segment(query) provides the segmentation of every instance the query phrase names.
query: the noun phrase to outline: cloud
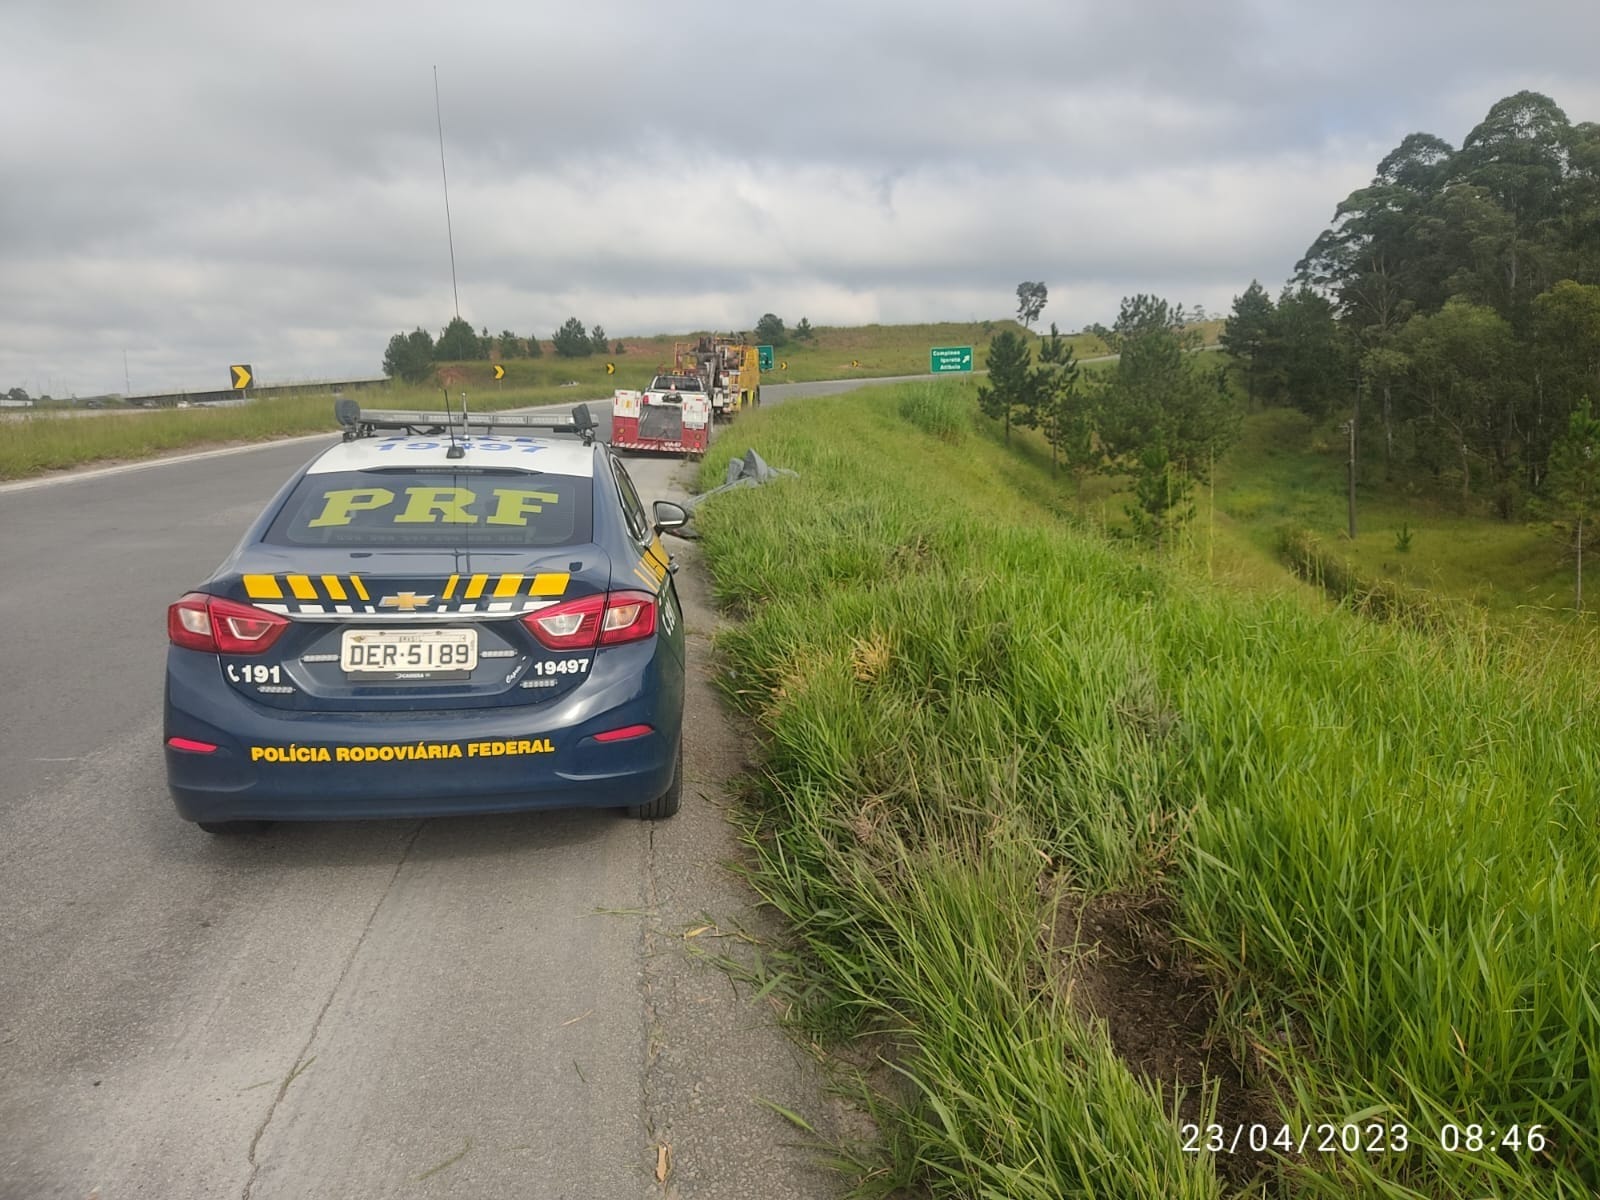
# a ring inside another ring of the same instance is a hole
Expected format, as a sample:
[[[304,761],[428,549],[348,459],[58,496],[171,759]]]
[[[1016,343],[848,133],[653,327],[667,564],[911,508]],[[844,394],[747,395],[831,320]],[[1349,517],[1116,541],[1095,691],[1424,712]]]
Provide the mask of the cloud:
[[[1474,0],[1450,8],[1361,1],[1332,10],[1248,0],[1115,6],[1012,0],[978,9],[944,0],[774,8],[733,3],[450,6],[402,4],[13,3],[0,12],[0,96],[11,118],[0,154],[0,387],[121,391],[124,348],[138,389],[209,386],[231,361],[251,359],[263,379],[373,373],[394,330],[441,326],[453,310],[432,83],[437,64],[462,312],[477,325],[548,333],[570,314],[619,335],[704,327],[749,328],[763,310],[824,324],[1005,315],[1019,278],[1048,281],[1051,318],[1068,328],[1112,316],[1120,295],[1146,290],[1220,309],[1254,276],[1276,288],[1340,201],[1408,131],[1426,128],[1457,144],[1493,101],[1526,85],[1548,92],[1577,120],[1600,118],[1588,50],[1600,41],[1600,7],[1535,1],[1514,14]]]

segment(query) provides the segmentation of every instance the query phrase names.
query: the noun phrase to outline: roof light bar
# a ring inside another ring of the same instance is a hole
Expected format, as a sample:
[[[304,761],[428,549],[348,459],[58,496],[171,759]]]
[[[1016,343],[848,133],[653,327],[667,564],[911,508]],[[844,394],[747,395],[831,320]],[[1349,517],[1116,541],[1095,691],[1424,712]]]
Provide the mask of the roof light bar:
[[[345,400],[335,404],[335,417],[344,430],[345,441],[371,436],[382,430],[401,430],[418,435],[435,435],[451,430],[463,432],[491,432],[495,430],[535,430],[579,435],[586,445],[592,442],[597,425],[586,404],[573,407],[568,421],[553,421],[530,414],[504,413],[456,413],[442,411],[362,409],[351,401]]]

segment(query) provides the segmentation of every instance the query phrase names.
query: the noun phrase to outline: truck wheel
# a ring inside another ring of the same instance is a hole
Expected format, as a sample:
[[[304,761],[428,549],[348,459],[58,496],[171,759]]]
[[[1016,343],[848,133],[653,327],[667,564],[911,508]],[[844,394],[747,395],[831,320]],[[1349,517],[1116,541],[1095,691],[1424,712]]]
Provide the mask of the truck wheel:
[[[629,816],[645,820],[658,820],[671,817],[679,811],[681,801],[683,753],[681,739],[673,778],[668,790],[654,801],[642,805],[630,806],[627,811]]]

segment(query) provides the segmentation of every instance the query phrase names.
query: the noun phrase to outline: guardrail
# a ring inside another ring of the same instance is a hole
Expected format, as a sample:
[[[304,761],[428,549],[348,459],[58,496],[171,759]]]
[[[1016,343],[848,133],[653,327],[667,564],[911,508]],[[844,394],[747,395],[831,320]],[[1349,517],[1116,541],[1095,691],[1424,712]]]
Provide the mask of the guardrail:
[[[352,380],[326,381],[311,381],[251,387],[244,396],[238,390],[229,388],[201,391],[186,391],[130,395],[124,399],[126,404],[137,407],[172,407],[179,403],[216,405],[236,405],[264,395],[310,391],[352,391],[389,384],[390,380],[383,377]]]

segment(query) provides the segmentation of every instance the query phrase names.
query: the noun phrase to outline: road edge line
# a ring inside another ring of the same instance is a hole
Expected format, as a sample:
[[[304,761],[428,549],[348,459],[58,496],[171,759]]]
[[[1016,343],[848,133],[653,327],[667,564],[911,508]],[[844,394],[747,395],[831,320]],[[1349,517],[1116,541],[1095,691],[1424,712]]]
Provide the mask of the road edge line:
[[[272,448],[335,438],[339,436],[337,429],[326,433],[310,434],[170,456],[159,457],[105,467],[57,474],[0,483],[0,495],[17,493],[75,482],[99,479],[122,474]]]

